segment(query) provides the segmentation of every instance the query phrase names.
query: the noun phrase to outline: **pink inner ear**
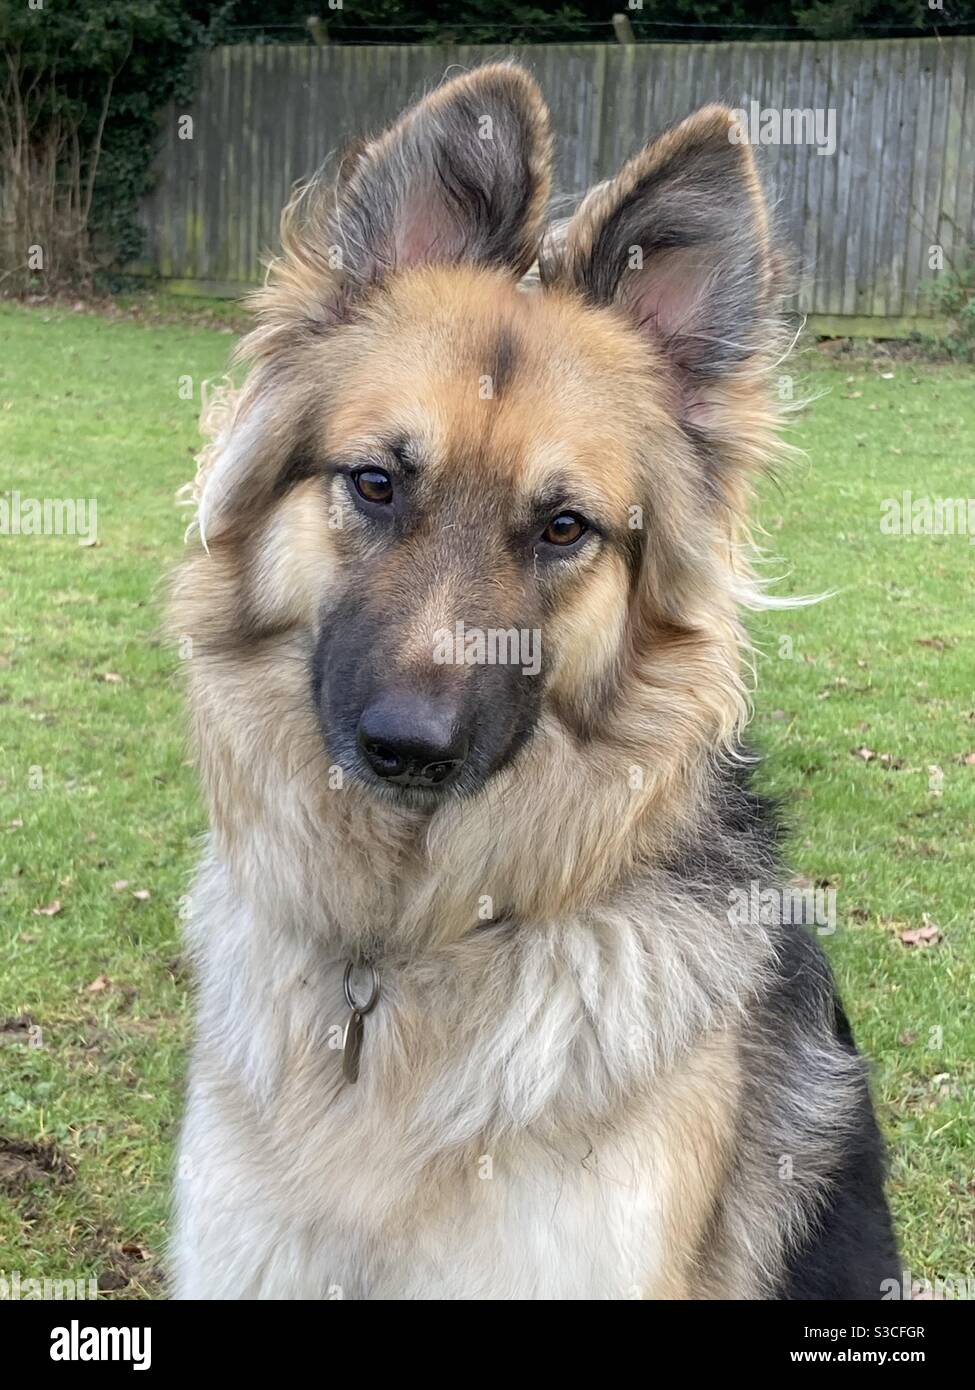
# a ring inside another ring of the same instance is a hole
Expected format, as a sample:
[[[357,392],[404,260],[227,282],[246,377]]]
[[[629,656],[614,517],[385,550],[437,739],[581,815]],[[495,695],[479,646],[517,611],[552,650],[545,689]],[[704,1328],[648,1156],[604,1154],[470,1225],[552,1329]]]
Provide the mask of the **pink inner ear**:
[[[444,263],[458,260],[463,252],[464,242],[462,231],[441,201],[431,192],[425,197],[417,190],[397,214],[394,244],[394,268],[401,269],[437,262]]]
[[[643,268],[625,271],[620,287],[623,300],[630,308],[641,331],[663,344],[670,338],[692,335],[705,331],[705,302],[716,273],[715,257],[703,248],[678,249],[654,255]]]

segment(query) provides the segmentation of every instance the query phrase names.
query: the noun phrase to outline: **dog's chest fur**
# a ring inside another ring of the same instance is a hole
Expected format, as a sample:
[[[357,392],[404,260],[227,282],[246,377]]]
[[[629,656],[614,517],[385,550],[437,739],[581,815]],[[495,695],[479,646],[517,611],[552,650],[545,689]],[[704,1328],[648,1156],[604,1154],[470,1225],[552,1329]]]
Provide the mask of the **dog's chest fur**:
[[[497,928],[421,962],[391,961],[385,969],[382,1002],[368,1019],[360,1080],[354,1087],[341,1081],[342,961],[309,936],[263,921],[234,903],[218,869],[208,869],[194,898],[207,926],[196,945],[200,969],[199,1034],[181,1150],[178,1191],[179,1220],[173,1251],[177,1293],[185,1297],[279,1298],[614,1299],[702,1294],[694,1264],[730,1160],[739,1080],[734,1040],[723,1029],[671,1059],[664,1015],[653,1039],[646,1035],[647,990],[661,985],[655,973],[675,967],[661,948],[650,958],[619,913],[614,920],[506,933]]]
[[[209,1257],[197,1273],[191,1252],[181,1280],[184,1297],[300,1299],[620,1299],[659,1295],[665,1288],[667,1213],[674,1200],[675,1173],[663,1146],[629,1137],[588,1153],[557,1153],[523,1141],[479,1157],[471,1149],[463,1159],[437,1165],[415,1188],[412,1209],[390,1201],[390,1172],[400,1159],[400,1140],[391,1134],[364,1157],[355,1123],[336,1124],[325,1162],[310,1139],[295,1135],[289,1149],[280,1149],[275,1165],[316,1174],[299,1201],[291,1200],[269,1172],[264,1147],[221,1137],[220,1119],[205,1110],[199,1117],[201,1146],[222,1150],[206,1183],[205,1210],[195,1218]],[[227,1193],[233,1193],[233,1206],[223,1209]]]

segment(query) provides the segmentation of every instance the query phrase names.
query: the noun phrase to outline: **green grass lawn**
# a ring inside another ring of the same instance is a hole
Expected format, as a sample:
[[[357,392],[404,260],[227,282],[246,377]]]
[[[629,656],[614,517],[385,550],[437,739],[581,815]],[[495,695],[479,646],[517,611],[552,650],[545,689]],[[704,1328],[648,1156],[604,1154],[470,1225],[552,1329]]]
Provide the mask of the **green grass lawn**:
[[[200,381],[224,371],[230,332],[170,315],[167,322],[0,304],[0,494],[98,499],[98,546],[82,546],[75,537],[0,537],[0,1273],[54,1279],[97,1276],[100,1288],[116,1297],[160,1296],[168,1185],[188,1028],[187,983],[179,964],[178,915],[204,821],[183,738],[175,654],[160,641],[160,581],[179,551],[187,515],[174,505],[175,490],[192,475]],[[883,500],[910,488],[916,496],[965,497],[973,490],[975,371],[913,364],[831,363],[810,351],[792,365],[802,391],[828,391],[803,412],[794,435],[810,456],[765,490],[761,514],[785,593],[837,592],[819,606],[765,615],[753,624],[760,651],[754,736],[769,756],[764,778],[789,804],[795,872],[836,889],[837,930],[826,940],[860,1043],[873,1060],[876,1096],[892,1149],[892,1194],[906,1266],[926,1278],[974,1275],[973,1007],[975,828],[975,721],[972,649],[974,551],[966,537],[886,536],[879,531]],[[902,933],[936,924],[942,936],[933,945],[905,945]],[[192,377],[196,400],[181,399],[180,378]]]

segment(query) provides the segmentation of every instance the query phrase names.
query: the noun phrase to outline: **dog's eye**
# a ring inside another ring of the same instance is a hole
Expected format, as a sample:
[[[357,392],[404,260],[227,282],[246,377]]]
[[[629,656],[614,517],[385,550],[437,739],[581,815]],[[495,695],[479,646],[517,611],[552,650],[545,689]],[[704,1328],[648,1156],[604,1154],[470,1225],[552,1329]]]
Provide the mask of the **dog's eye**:
[[[392,500],[393,490],[393,484],[388,474],[381,470],[372,468],[366,468],[358,471],[352,475],[353,484],[360,497],[369,502],[379,504],[386,504]]]
[[[549,523],[542,535],[542,540],[547,544],[559,547],[571,546],[585,535],[589,528],[587,523],[578,513],[566,512],[558,515]]]

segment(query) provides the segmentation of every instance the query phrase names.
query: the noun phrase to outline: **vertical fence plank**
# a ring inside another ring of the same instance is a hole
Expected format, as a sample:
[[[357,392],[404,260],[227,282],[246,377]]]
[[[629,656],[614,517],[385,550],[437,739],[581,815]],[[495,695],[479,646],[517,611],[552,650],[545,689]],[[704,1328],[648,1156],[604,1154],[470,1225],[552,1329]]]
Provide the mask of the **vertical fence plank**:
[[[908,220],[905,259],[905,285],[902,312],[912,315],[918,313],[922,260],[926,239],[924,224],[926,216],[925,199],[926,174],[928,161],[936,155],[931,146],[932,115],[934,102],[934,82],[935,54],[926,48],[921,52],[921,42],[912,40],[910,45],[918,51],[916,117],[912,164],[909,171]]]
[[[923,190],[923,205],[920,219],[922,232],[921,255],[918,273],[918,309],[919,313],[931,312],[931,292],[938,273],[930,264],[930,249],[941,244],[943,234],[941,214],[944,183],[947,139],[950,113],[951,56],[950,50],[939,47],[934,54],[930,150]],[[975,151],[969,151],[969,159],[975,159]]]
[[[877,227],[874,239],[872,263],[868,269],[872,285],[872,300],[868,312],[875,316],[895,315],[900,312],[901,290],[894,273],[894,238],[901,216],[901,201],[896,190],[901,153],[902,107],[905,84],[903,72],[899,68],[899,51],[895,43],[885,42],[882,46],[884,54],[882,66],[885,94],[883,147],[875,174],[877,181]]]
[[[863,45],[861,75],[864,85],[864,101],[858,152],[863,168],[863,192],[861,204],[861,231],[858,256],[855,267],[854,312],[863,315],[872,313],[876,249],[881,216],[880,198],[883,166],[883,153],[886,136],[886,93],[883,77],[885,58],[882,43],[873,42]]]
[[[831,244],[832,223],[820,216],[824,183],[824,159],[832,163],[837,159],[837,151],[831,156],[818,156],[812,146],[802,144],[794,147],[795,176],[800,191],[801,221],[796,229],[795,242],[797,258],[800,264],[800,291],[799,308],[805,313],[816,311],[819,307],[820,278]],[[813,109],[817,102],[817,59],[821,54],[822,45],[804,42],[796,45],[798,64],[794,82],[779,99],[779,104],[793,110]]]
[[[911,185],[918,112],[918,82],[917,57],[913,41],[898,49],[893,80],[901,80],[903,97],[900,107],[900,121],[897,160],[893,168],[891,196],[895,198],[899,214],[892,224],[892,248],[890,278],[892,289],[888,313],[900,315],[907,312],[906,300],[907,248],[910,223]]]
[[[834,157],[836,171],[832,205],[823,224],[828,240],[828,258],[822,261],[823,280],[827,295],[825,305],[826,312],[836,315],[842,314],[845,283],[846,240],[849,223],[852,170],[851,150],[856,113],[855,70],[855,48],[850,42],[838,42],[833,45],[836,73],[837,148]],[[817,217],[817,210],[810,208],[807,215]]]
[[[948,82],[947,114],[944,147],[943,183],[937,230],[937,242],[941,247],[954,249],[959,223],[958,217],[962,163],[965,87],[965,52],[960,46],[951,49]],[[975,146],[968,147],[968,163],[975,164]]]
[[[954,217],[954,231],[953,254],[956,260],[970,247],[975,251],[975,158],[971,155],[975,147],[975,37],[967,41],[964,66],[963,124],[960,140],[960,167]]]

